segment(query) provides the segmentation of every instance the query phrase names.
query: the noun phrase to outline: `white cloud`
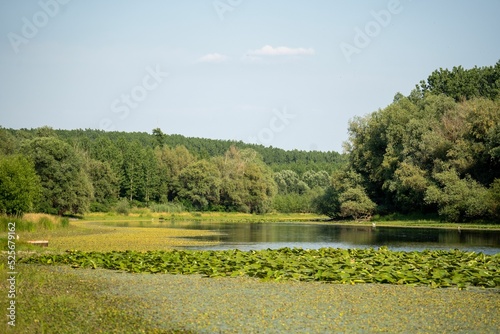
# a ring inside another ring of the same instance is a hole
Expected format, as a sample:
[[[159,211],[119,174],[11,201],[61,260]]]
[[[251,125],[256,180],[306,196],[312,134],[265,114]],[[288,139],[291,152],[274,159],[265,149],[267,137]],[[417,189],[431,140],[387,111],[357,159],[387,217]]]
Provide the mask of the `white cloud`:
[[[293,48],[282,46],[278,47],[274,47],[267,45],[259,49],[252,50],[247,53],[250,56],[287,56],[310,55],[314,55],[315,53],[314,49],[310,48]]]
[[[213,53],[205,55],[198,59],[198,62],[211,63],[221,63],[226,61],[230,58],[226,56],[218,53]]]

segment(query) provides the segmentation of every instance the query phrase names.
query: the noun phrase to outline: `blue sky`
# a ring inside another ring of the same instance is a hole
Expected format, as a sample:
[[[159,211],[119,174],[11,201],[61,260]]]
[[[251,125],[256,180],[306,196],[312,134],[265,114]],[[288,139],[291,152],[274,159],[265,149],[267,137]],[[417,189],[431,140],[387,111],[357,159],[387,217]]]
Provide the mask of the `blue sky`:
[[[500,1],[436,1],[386,0],[380,1],[286,0],[159,0],[155,1],[99,0],[1,0],[0,9],[0,126],[12,128],[31,128],[45,125],[66,129],[89,128],[109,130],[149,132],[159,126],[165,133],[207,138],[240,140],[289,149],[342,151],[342,142],[346,140],[349,119],[367,114],[390,104],[396,92],[408,95],[416,84],[438,68],[485,66],[494,65],[500,58],[500,45],[498,41]]]

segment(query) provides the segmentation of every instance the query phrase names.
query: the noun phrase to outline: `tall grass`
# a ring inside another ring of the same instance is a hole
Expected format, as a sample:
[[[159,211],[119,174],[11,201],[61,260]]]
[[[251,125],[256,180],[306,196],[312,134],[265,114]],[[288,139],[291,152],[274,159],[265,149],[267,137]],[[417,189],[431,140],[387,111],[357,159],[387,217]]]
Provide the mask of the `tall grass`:
[[[152,212],[159,213],[165,212],[170,213],[176,213],[185,212],[186,210],[184,206],[180,203],[164,203],[160,204],[153,204],[149,207]]]
[[[30,213],[25,215],[22,217],[14,217],[2,215],[0,217],[0,227],[3,232],[7,232],[9,223],[15,223],[15,229],[17,232],[24,231],[30,232],[42,230],[52,230],[58,228],[65,228],[69,226],[69,222],[68,218],[64,217],[63,218],[46,214]]]

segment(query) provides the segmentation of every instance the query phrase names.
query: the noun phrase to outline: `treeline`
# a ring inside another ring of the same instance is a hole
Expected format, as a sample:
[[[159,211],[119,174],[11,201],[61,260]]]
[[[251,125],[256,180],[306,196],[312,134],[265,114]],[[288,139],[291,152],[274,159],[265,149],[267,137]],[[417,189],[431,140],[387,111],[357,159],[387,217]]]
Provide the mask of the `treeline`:
[[[106,132],[97,130],[54,130],[47,127],[17,130],[0,128],[0,213],[15,214],[30,211],[38,211],[57,214],[115,210],[124,212],[128,206],[149,207],[155,210],[210,210],[260,213],[272,211],[287,212],[319,212],[336,219],[367,218],[375,214],[410,213],[438,215],[449,221],[500,221],[500,60],[495,66],[467,69],[460,67],[435,71],[407,96],[398,93],[389,106],[363,117],[356,117],[349,122],[349,136],[344,156],[334,152],[289,151],[232,141],[201,139],[165,134],[158,128],[149,133]]]
[[[347,148],[349,162],[345,170],[333,173],[332,183],[320,201],[320,210],[333,217],[353,217],[369,216],[375,213],[438,213],[443,219],[460,222],[477,220],[500,221],[500,60],[495,66],[469,69],[457,67],[450,71],[441,69],[434,72],[407,96],[397,94],[392,105],[363,117],[357,117],[350,121]]]
[[[36,211],[57,214],[80,214],[89,211],[105,211],[114,210],[125,212],[129,206],[149,207],[155,210],[208,210],[262,213],[274,210],[288,212],[312,212],[311,200],[329,184],[328,179],[331,172],[346,162],[345,157],[335,152],[319,152],[289,151],[238,142],[212,140],[164,134],[160,129],[154,129],[151,134],[141,133],[106,132],[97,130],[55,130],[49,127],[16,130],[0,128],[0,213],[15,214],[31,211]]]

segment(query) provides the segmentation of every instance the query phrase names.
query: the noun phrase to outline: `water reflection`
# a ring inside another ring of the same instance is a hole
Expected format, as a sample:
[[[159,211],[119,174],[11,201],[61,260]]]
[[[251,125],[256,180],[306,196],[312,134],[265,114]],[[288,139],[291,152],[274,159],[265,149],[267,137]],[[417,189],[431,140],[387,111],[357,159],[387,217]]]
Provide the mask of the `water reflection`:
[[[493,254],[500,253],[500,231],[456,229],[414,228],[359,226],[301,223],[243,223],[183,222],[173,221],[157,222],[146,221],[142,222],[113,223],[107,222],[102,224],[125,228],[139,226],[143,227],[158,228],[163,227],[215,231],[217,235],[193,238],[204,241],[216,241],[220,244],[201,249],[238,249],[242,250],[273,249],[285,247],[297,247],[315,249],[323,247],[346,248],[375,248],[386,246],[391,249],[409,251],[431,249],[458,249]]]
[[[409,251],[414,250],[437,249],[457,249],[480,252],[491,254],[500,253],[500,231],[442,229],[426,228],[373,227],[369,226],[350,226],[315,224],[279,223],[273,223],[257,224],[253,223],[243,224],[200,224],[194,226],[186,224],[183,228],[207,229],[221,233],[216,236],[205,237],[196,239],[203,240],[219,241],[221,245],[209,247],[212,249],[232,249],[237,248],[243,250],[289,247],[298,247],[314,249],[325,247],[348,248],[362,248],[387,246],[391,249]]]

